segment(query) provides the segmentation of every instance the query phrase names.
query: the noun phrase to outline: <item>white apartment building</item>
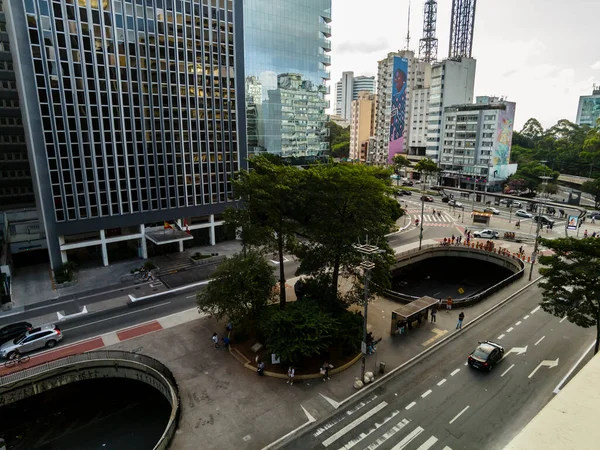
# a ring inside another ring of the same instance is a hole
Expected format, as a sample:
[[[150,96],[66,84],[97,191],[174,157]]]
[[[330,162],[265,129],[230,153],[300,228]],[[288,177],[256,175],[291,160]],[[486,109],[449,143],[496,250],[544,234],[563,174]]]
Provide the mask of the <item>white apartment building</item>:
[[[368,155],[371,161],[378,164],[387,164],[390,141],[390,123],[392,115],[392,91],[394,80],[394,58],[404,58],[408,64],[408,71],[406,83],[406,95],[404,125],[404,146],[403,153],[410,154],[417,154],[419,147],[425,148],[425,138],[429,91],[429,87],[431,80],[431,64],[416,60],[414,52],[407,50],[389,53],[386,58],[378,62],[377,89],[377,106],[375,130],[375,143],[372,154]]]
[[[350,139],[349,158],[352,160],[366,161],[367,157],[368,140],[373,135],[374,131],[376,107],[376,95],[366,91],[358,93],[358,98],[352,101],[352,106],[350,128]]]
[[[347,120],[351,120],[351,115],[352,101],[357,99],[359,92],[365,91],[371,93],[375,93],[375,76],[359,76],[355,77],[352,71],[342,72],[342,78],[336,83],[335,88],[336,95],[335,102],[335,114]]]
[[[458,59],[448,59],[433,65],[431,73],[431,85],[429,97],[428,118],[426,137],[427,144],[426,149],[426,156],[438,163],[442,144],[442,127],[444,110],[447,106],[469,104],[473,102],[474,92],[474,84],[476,68],[476,59],[463,57]]]

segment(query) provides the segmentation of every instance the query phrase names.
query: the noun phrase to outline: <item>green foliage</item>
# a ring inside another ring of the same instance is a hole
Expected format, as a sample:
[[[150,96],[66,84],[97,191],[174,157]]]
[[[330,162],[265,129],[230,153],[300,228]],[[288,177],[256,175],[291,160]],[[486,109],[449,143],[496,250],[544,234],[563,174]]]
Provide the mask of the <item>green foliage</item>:
[[[581,327],[587,328],[593,326],[597,327],[597,337],[595,350],[597,354],[600,340],[600,239],[591,238],[579,239],[578,238],[542,239],[541,241],[544,246],[554,251],[552,256],[540,256],[539,260],[543,267],[539,270],[544,278],[540,285],[543,297],[541,305],[544,310],[558,317],[567,317],[569,321]]]
[[[197,296],[197,303],[199,311],[206,312],[216,316],[219,320],[225,317],[239,323],[256,321],[267,305],[273,294],[273,288],[276,282],[271,266],[261,254],[254,250],[248,250],[245,255],[237,254],[227,259],[220,264],[212,276],[212,281]]]
[[[263,316],[260,323],[260,330],[266,341],[269,351],[279,356],[284,364],[291,363],[297,363],[303,358],[318,355],[328,350],[339,332],[339,322],[328,313],[321,311],[316,303],[308,301],[290,303],[285,311],[270,308]]]
[[[60,284],[63,283],[73,281],[76,272],[78,267],[77,264],[69,260],[60,267],[54,271],[54,276],[55,282]]]
[[[336,158],[348,158],[349,156],[349,150],[350,144],[349,140],[333,145],[331,149],[331,157]]]
[[[594,196],[595,209],[600,207],[600,179],[595,179],[593,180],[584,182],[581,187],[581,190]]]
[[[432,175],[439,172],[440,170],[435,162],[429,158],[425,158],[418,161],[415,165],[414,170],[418,172],[422,175],[425,175],[425,179],[429,178]]]
[[[531,118],[527,120],[519,134],[531,139],[535,139],[540,137],[544,134],[544,129],[538,120],[534,118]]]
[[[534,161],[526,163],[520,164],[516,173],[510,176],[507,182],[509,186],[512,184],[518,184],[531,191],[538,191],[542,179],[539,177],[547,176],[552,178],[555,182],[559,175],[560,175],[558,171],[554,171],[547,166]]]

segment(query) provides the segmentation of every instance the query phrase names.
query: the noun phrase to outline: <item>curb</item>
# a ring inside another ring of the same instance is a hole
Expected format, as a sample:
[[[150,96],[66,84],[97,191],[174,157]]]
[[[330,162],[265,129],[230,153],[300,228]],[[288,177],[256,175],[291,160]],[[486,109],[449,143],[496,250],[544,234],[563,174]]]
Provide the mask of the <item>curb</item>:
[[[454,332],[444,338],[399,366],[398,366],[355,393],[340,401],[335,409],[338,410],[340,406],[344,405],[352,400],[358,399],[367,395],[374,389],[380,387],[383,381],[389,378],[390,380],[396,375],[412,367],[424,357],[436,351],[464,333],[462,332]],[[540,276],[524,286],[484,312],[463,326],[462,331],[469,329],[486,317],[504,306],[524,291],[538,282],[542,277]],[[262,450],[269,449],[278,449],[297,437],[301,436],[308,431],[305,428],[313,423],[321,423],[329,419],[332,415],[328,415],[317,421],[308,421],[301,425],[284,436],[265,446]],[[301,431],[303,433],[295,435]]]

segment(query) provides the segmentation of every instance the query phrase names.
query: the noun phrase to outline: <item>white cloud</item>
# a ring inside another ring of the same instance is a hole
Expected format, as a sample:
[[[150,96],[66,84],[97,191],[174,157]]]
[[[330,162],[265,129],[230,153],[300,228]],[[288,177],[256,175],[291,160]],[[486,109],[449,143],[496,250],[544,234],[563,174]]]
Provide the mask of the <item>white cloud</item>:
[[[600,70],[600,60],[598,61],[597,61],[593,64],[591,65],[591,69],[596,70]]]

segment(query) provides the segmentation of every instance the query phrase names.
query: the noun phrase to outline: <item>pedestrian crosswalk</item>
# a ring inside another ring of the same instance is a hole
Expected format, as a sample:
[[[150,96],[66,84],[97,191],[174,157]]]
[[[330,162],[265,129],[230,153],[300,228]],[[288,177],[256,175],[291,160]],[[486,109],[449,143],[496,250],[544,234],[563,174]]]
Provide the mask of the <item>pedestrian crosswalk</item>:
[[[346,412],[333,418],[313,432],[311,437],[322,445],[315,444],[311,447],[341,450],[359,449],[368,450],[453,450],[440,441],[439,436],[435,436],[425,428],[416,424],[408,417],[402,417],[408,414],[402,409],[395,409],[385,401],[381,401],[374,395]]]
[[[445,213],[440,214],[442,215],[434,214],[424,214],[423,217],[425,223],[453,223],[454,221],[453,217],[450,216]]]

